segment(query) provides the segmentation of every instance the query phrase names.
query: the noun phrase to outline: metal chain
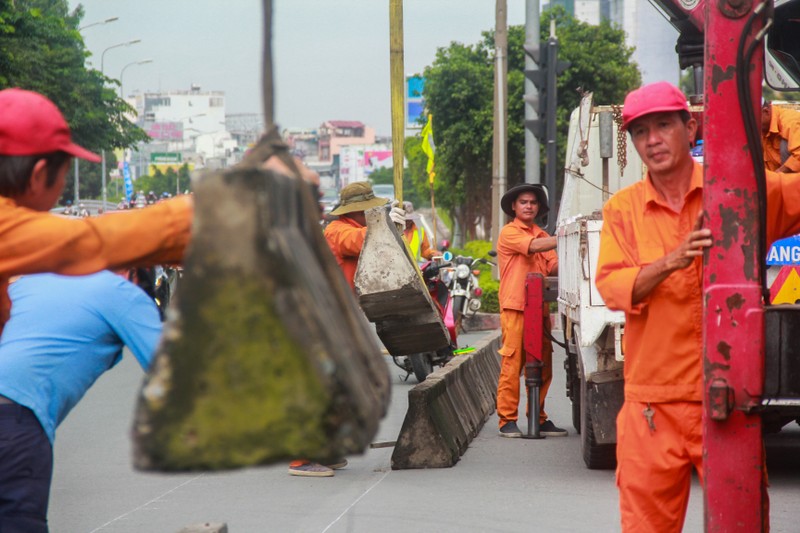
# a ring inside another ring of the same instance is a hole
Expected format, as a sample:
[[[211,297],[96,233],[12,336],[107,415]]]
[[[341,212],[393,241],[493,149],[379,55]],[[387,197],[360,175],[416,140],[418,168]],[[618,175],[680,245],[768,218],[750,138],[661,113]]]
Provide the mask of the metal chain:
[[[618,105],[612,105],[613,115],[614,120],[617,125],[617,159],[620,175],[622,175],[627,164],[627,137],[626,132],[622,127],[622,106]]]

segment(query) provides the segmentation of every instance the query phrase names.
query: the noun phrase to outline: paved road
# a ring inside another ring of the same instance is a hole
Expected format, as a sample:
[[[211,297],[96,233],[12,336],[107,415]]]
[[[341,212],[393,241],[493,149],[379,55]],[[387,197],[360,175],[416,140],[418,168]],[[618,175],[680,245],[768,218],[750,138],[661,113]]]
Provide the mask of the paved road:
[[[579,439],[570,426],[570,437],[537,441],[499,438],[496,434],[497,420],[493,415],[457,466],[449,469],[390,471],[391,448],[369,450],[364,456],[350,457],[350,465],[331,478],[318,479],[290,477],[284,464],[225,473],[166,475],[134,472],[131,467],[128,433],[133,402],[142,373],[128,353],[122,363],[99,381],[59,430],[55,452],[56,463],[50,509],[51,530],[55,533],[111,532],[126,533],[175,533],[188,524],[206,521],[227,521],[230,533],[291,532],[461,532],[618,532],[617,498],[613,472],[585,470],[579,455]],[[800,521],[800,468],[798,464],[800,432],[795,430],[778,440],[775,456],[783,455],[785,463],[770,462],[772,532],[797,532]],[[404,416],[407,393],[415,379],[404,382],[398,377],[399,369],[390,365],[393,380],[392,404],[375,440],[395,440]],[[563,352],[556,352],[555,379],[547,406],[550,417],[566,428],[571,411],[564,395]],[[702,495],[696,482],[693,487],[685,532],[702,531]]]

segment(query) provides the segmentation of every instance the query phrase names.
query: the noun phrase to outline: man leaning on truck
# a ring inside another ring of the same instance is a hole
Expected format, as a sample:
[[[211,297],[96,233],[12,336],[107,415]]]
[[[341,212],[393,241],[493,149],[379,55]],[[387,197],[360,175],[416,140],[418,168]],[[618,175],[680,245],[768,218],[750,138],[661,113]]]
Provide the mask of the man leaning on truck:
[[[517,424],[520,394],[520,376],[525,363],[523,344],[523,322],[525,299],[525,279],[529,271],[547,276],[557,274],[558,258],[555,250],[556,238],[549,235],[535,223],[536,218],[549,211],[545,189],[539,184],[522,184],[509,189],[501,198],[501,208],[512,220],[501,229],[497,246],[500,275],[500,284],[498,296],[501,312],[502,346],[499,351],[502,358],[497,394],[497,411],[499,419],[499,436],[512,438],[523,436]],[[545,335],[542,347],[542,385],[540,391],[540,435],[556,437],[567,435],[567,430],[558,427],[548,419],[544,409],[545,400],[552,378],[552,344]],[[549,312],[546,302],[543,327],[546,334],[550,332]]]
[[[690,116],[685,96],[677,87],[661,81],[630,92],[625,101],[622,127],[628,130],[635,148],[648,168],[646,178],[616,193],[604,206],[596,285],[609,308],[625,311],[625,400],[617,419],[617,482],[623,531],[681,532],[683,526],[693,465],[703,481],[702,444],[702,254],[712,244],[711,231],[702,227],[703,166],[693,161],[688,148],[695,138],[698,123]],[[767,241],[800,232],[800,175],[767,172]]]

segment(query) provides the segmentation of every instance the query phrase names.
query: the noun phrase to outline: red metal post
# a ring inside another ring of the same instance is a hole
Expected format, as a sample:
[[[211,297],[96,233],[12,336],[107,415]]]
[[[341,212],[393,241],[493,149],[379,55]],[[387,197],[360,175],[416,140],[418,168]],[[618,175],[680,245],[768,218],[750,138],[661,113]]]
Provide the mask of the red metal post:
[[[544,279],[542,275],[537,273],[527,273],[525,286],[526,296],[523,318],[523,347],[525,351],[525,379],[527,395],[528,419],[528,429],[527,434],[523,434],[523,438],[541,439],[539,432],[539,417],[540,407],[539,394],[542,384],[542,355],[544,307]]]
[[[749,76],[754,109],[757,114],[760,109],[762,54],[760,46],[745,71],[737,71],[736,60],[738,43],[748,18],[759,3],[748,0],[720,0],[706,2],[705,25],[705,88],[704,143],[705,147],[704,210],[706,226],[712,230],[714,245],[706,255],[704,267],[704,424],[705,531],[761,532],[767,522],[761,416],[747,412],[759,403],[763,387],[764,335],[763,312],[759,267],[766,259],[759,254],[758,242],[759,228],[763,221],[758,218],[758,195],[738,99],[737,76]],[[755,22],[751,36],[761,28],[761,22]]]

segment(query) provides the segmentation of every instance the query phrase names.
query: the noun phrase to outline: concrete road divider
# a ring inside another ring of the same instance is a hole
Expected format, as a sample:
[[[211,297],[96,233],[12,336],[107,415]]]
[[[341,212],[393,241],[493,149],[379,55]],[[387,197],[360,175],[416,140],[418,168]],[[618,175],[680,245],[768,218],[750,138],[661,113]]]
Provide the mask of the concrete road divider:
[[[408,409],[392,457],[392,469],[431,468],[452,467],[465,452],[469,444],[495,409],[496,390],[500,367],[497,352],[500,346],[500,333],[496,331],[489,334],[477,343],[474,352],[458,356],[444,367],[437,370],[428,376],[424,382],[409,390]]]

